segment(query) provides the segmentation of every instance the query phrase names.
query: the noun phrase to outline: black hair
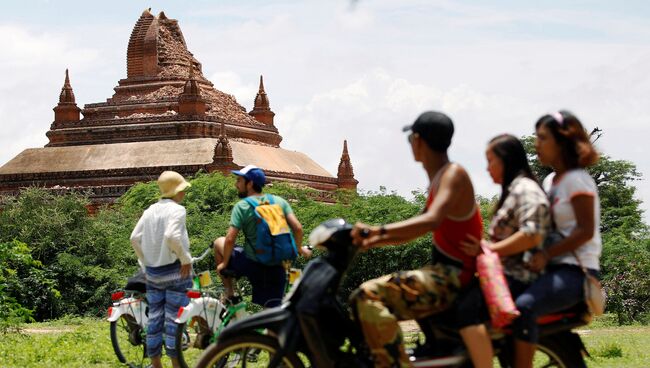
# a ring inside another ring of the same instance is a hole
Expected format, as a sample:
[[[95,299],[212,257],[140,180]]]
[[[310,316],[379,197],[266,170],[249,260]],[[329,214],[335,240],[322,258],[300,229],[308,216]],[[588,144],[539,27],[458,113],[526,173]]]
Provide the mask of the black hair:
[[[561,150],[561,156],[566,169],[584,168],[594,164],[599,160],[599,155],[589,140],[589,136],[578,118],[570,112],[565,110],[561,110],[555,114],[548,114],[543,116],[536,122],[535,129],[538,130],[541,126],[545,126],[551,133]]]
[[[263,187],[262,187],[257,184],[253,182],[252,185],[253,190],[258,193],[262,193],[263,191]],[[251,180],[250,180],[245,177],[244,178],[246,186],[249,183],[247,182],[251,182]]]
[[[489,141],[488,148],[502,161],[503,167],[503,174],[501,195],[495,209],[496,212],[501,207],[509,194],[509,186],[516,177],[523,176],[531,179],[536,182],[538,182],[529,165],[526,152],[522,143],[517,137],[509,134],[502,134]]]

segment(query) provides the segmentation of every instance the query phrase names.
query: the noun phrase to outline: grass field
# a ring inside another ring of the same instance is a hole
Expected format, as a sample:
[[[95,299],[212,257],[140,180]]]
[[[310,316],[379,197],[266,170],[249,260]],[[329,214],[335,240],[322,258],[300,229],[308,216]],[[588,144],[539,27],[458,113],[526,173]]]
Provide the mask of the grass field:
[[[87,318],[67,318],[58,321],[25,325],[21,333],[0,334],[0,367],[4,368],[61,367],[123,367],[117,360],[112,349],[109,334],[109,324],[103,320]],[[586,360],[589,367],[650,367],[650,326],[628,326],[620,327],[612,326],[606,318],[596,321],[586,329],[578,330],[592,356]]]

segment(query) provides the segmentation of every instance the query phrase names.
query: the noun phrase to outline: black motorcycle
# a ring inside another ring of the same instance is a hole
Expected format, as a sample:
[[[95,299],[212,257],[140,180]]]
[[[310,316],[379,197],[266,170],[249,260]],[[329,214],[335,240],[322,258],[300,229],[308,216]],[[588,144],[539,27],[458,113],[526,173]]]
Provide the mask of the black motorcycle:
[[[223,367],[373,367],[373,363],[359,325],[351,317],[351,313],[337,298],[342,278],[358,252],[358,247],[353,245],[350,233],[352,226],[340,218],[320,224],[310,235],[310,243],[328,249],[326,255],[313,260],[305,268],[302,276],[285,298],[281,306],[266,310],[234,323],[222,331],[216,344],[206,349],[195,368]],[[582,305],[558,314],[544,316],[541,320],[540,340],[535,358],[535,366],[546,367],[585,367],[583,356],[586,351],[580,337],[570,329],[585,325],[586,307]],[[453,321],[453,311],[440,313],[418,321],[424,336],[411,351],[411,361],[413,367],[472,367],[471,362]],[[502,367],[513,367],[513,336],[506,330],[493,335],[493,343],[496,355]]]

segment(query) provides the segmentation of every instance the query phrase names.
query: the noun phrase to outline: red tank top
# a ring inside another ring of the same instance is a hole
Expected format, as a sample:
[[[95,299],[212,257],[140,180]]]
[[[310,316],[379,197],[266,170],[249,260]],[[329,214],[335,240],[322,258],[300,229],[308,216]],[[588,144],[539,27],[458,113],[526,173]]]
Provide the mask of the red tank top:
[[[434,262],[449,263],[461,268],[460,280],[463,287],[468,285],[476,271],[476,260],[474,256],[470,256],[464,253],[460,248],[460,242],[466,240],[468,234],[480,239],[482,237],[483,229],[482,220],[478,206],[475,207],[471,214],[463,218],[454,218],[446,217],[437,229],[433,232]],[[425,210],[429,208],[435,196],[435,191],[432,187],[427,200]],[[442,254],[442,257],[436,257],[436,253]]]

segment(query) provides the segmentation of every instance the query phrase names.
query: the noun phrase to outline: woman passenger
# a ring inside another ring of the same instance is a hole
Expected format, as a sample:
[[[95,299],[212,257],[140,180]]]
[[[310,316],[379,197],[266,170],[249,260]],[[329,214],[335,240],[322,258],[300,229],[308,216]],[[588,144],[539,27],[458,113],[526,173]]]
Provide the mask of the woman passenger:
[[[511,135],[504,134],[493,138],[486,149],[487,169],[494,182],[501,185],[502,190],[490,224],[488,233],[490,241],[486,245],[501,256],[504,272],[513,295],[517,295],[526,289],[538,275],[537,271],[533,272],[526,267],[525,261],[531,249],[539,249],[550,226],[549,205],[547,198],[534,176],[528,164],[526,152],[520,140]],[[485,324],[489,319],[480,287],[476,281],[474,286],[460,297],[457,312],[461,334],[476,368],[492,367],[492,345]],[[464,244],[464,251],[468,254],[478,254],[480,250],[479,239],[469,237]]]
[[[583,282],[585,277],[580,265],[584,266],[589,272],[597,276],[600,268],[599,261],[602,249],[600,231],[600,208],[597,186],[593,179],[585,169],[598,161],[599,156],[589,140],[589,136],[576,116],[566,110],[542,116],[536,123],[536,141],[535,146],[540,163],[553,169],[552,173],[545,178],[543,186],[549,197],[555,230],[563,238],[532,256],[528,266],[532,272],[546,271],[529,288],[516,298],[516,305],[522,315],[514,322],[515,343],[516,368],[531,367],[539,332],[536,320],[538,316],[559,311],[570,307],[584,300]]]

